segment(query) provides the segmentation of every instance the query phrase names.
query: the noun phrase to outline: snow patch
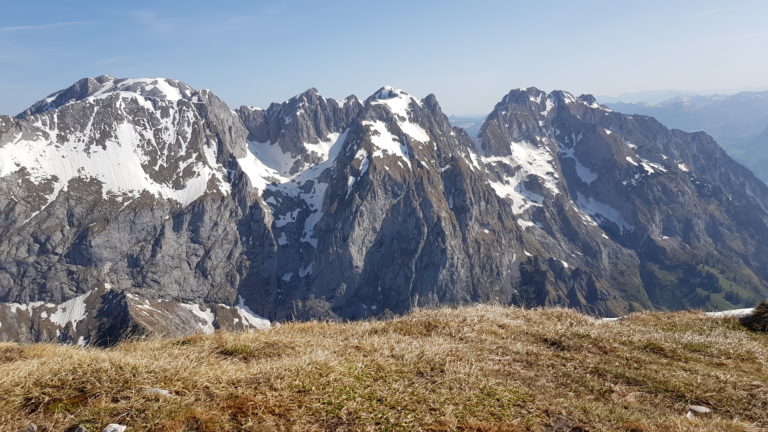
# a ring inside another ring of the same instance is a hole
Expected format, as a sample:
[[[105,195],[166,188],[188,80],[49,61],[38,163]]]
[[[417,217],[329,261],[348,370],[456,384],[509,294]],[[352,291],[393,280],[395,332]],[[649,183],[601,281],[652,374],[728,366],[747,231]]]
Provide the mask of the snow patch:
[[[603,220],[611,222],[617,225],[622,232],[632,231],[635,228],[623,218],[618,210],[604,203],[598,201],[590,197],[585,197],[578,191],[576,203],[577,209],[599,220]]]
[[[246,305],[242,296],[238,295],[238,303],[235,307],[238,313],[244,323],[251,327],[263,330],[268,330],[271,326],[270,321],[253,312],[250,308]]]
[[[193,313],[194,315],[202,321],[199,325],[204,334],[212,334],[215,330],[213,323],[215,319],[215,316],[212,310],[207,308],[208,307],[203,308],[200,304],[190,304],[180,303],[179,305]]]
[[[371,143],[378,148],[373,154],[374,157],[383,157],[384,153],[396,156],[402,159],[411,169],[411,162],[408,147],[389,131],[385,123],[378,120],[376,121],[364,121],[362,125],[370,127],[372,132],[371,137]]]
[[[561,146],[561,153],[564,158],[569,158],[574,161],[575,166],[575,170],[578,177],[584,184],[590,185],[598,178],[598,174],[594,172],[589,168],[583,165],[575,155],[575,145],[571,148]]]
[[[51,313],[49,320],[57,325],[58,327],[65,328],[68,324],[72,324],[73,331],[76,330],[77,323],[85,319],[87,314],[85,301],[92,292],[89,292],[80,296],[76,297],[56,306],[56,310]]]
[[[705,313],[707,316],[719,318],[726,317],[741,317],[749,315],[754,312],[754,308],[745,308],[743,309],[739,309],[723,311],[713,312],[709,312]]]
[[[511,200],[514,214],[519,215],[532,206],[540,206],[543,202],[544,197],[536,193],[527,190],[524,183],[531,176],[539,177],[545,189],[551,192],[553,196],[559,193],[557,185],[557,176],[552,155],[545,146],[539,146],[526,142],[512,142],[510,145],[511,155],[505,156],[481,157],[481,160],[487,169],[496,172],[497,180],[489,182],[498,196]],[[497,164],[503,164],[516,168],[514,175],[508,176],[492,168]]]
[[[313,268],[313,263],[311,263],[305,267],[299,269],[299,277],[302,278],[312,274]]]
[[[374,105],[385,105],[396,117],[397,123],[401,130],[415,140],[424,143],[430,142],[430,138],[426,131],[419,125],[410,121],[410,107],[412,103],[420,106],[422,103],[402,90],[387,86],[385,86],[373,95],[370,103]]]
[[[668,172],[665,167],[657,163],[650,162],[646,160],[641,158],[640,164],[644,171],[649,174],[653,174],[659,172],[664,173]]]
[[[138,79],[127,79],[115,80],[107,82],[98,91],[91,95],[88,99],[98,99],[106,97],[113,93],[120,92],[133,93],[138,94],[144,97],[166,100],[172,102],[176,102],[184,98],[189,98],[192,94],[192,89],[179,81],[162,78],[140,78]]]
[[[517,219],[517,222],[519,226],[523,229],[525,229],[531,227],[535,227],[536,225],[534,222],[522,219]]]
[[[325,195],[328,185],[327,180],[322,175],[335,161],[344,144],[348,131],[339,134],[335,133],[331,134],[319,144],[311,144],[321,161],[305,168],[294,174],[288,175],[290,156],[282,153],[279,147],[268,143],[249,143],[249,155],[239,160],[241,165],[255,187],[261,189],[263,197],[265,191],[294,198],[302,202],[300,207],[276,217],[275,227],[280,228],[289,223],[299,220],[300,215],[304,217],[304,231],[298,241],[310,243],[314,247],[318,246],[313,228],[322,217]],[[271,195],[265,202],[275,211],[279,202]],[[367,163],[360,166],[367,171]],[[332,145],[327,144],[332,141]]]
[[[171,108],[171,115],[156,119],[160,124],[151,128],[140,122],[132,123],[127,120],[115,126],[102,145],[94,145],[94,139],[105,131],[96,129],[90,122],[83,130],[67,133],[64,143],[54,140],[65,135],[59,133],[55,119],[49,123],[45,117],[35,117],[34,134],[25,139],[20,135],[13,141],[0,148],[0,177],[4,177],[25,168],[31,181],[37,184],[50,182],[54,190],[47,196],[49,205],[62,190],[66,190],[71,179],[93,179],[101,181],[103,198],[137,198],[144,190],[160,198],[175,200],[185,206],[206,193],[210,179],[214,179],[223,193],[229,193],[229,183],[224,181],[225,169],[217,164],[217,144],[213,137],[207,137],[200,149],[201,159],[195,153],[189,154],[188,147],[192,138],[192,126],[197,122],[195,114],[189,110],[182,112]],[[178,163],[177,171],[169,181],[157,182],[148,173],[148,169],[158,169],[168,163]],[[157,160],[151,165],[150,153],[155,153]],[[143,96],[131,94],[134,99],[142,101]],[[123,111],[123,102],[117,108]]]

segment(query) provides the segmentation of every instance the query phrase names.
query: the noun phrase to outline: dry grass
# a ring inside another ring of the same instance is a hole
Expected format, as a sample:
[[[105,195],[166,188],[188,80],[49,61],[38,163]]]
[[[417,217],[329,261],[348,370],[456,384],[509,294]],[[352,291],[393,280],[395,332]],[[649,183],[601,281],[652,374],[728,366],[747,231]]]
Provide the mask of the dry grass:
[[[565,309],[526,310],[494,306],[480,306],[456,309],[424,310],[389,322],[327,323],[293,323],[265,332],[190,337],[185,339],[128,343],[109,349],[0,344],[0,431],[13,431],[32,423],[54,432],[82,424],[93,432],[112,422],[127,424],[130,431],[410,430],[433,431],[768,431],[768,335],[744,331],[733,318],[715,319],[696,313],[639,313],[617,322],[601,322]],[[687,403],[713,407],[713,416],[692,420],[683,418]],[[171,390],[173,397],[147,393],[151,387]]]

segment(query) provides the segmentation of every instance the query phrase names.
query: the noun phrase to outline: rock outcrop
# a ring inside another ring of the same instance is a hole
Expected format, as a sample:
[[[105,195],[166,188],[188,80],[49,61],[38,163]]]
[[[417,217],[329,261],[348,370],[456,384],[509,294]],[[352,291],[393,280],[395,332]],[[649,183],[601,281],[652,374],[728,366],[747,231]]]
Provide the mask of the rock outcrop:
[[[121,340],[151,337],[178,337],[199,333],[209,334],[217,330],[241,331],[258,329],[262,330],[270,328],[270,322],[258,316],[240,302],[236,307],[218,304],[191,304],[172,301],[142,298],[124,291],[113,290],[108,287],[100,287],[60,304],[38,302],[25,304],[9,303],[0,303],[0,340],[22,342],[54,342],[83,345],[111,346]]]

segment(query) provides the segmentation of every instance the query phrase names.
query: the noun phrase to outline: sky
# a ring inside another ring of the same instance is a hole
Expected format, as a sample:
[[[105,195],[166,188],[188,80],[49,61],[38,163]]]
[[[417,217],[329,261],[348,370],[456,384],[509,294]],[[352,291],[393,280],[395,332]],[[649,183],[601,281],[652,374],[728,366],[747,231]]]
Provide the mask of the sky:
[[[383,1],[193,1],[0,1],[0,113],[16,114],[43,97],[84,77],[108,74],[118,77],[162,77],[178,79],[198,89],[210,89],[234,108],[241,105],[268,106],[315,86],[326,97],[342,98],[352,93],[364,99],[384,84],[401,88],[420,98],[434,92],[446,114],[484,115],[512,88],[534,86],[547,91],[562,89],[575,93],[636,98],[661,90],[706,93],[768,89],[768,1],[607,1],[588,0],[574,1],[393,0]]]

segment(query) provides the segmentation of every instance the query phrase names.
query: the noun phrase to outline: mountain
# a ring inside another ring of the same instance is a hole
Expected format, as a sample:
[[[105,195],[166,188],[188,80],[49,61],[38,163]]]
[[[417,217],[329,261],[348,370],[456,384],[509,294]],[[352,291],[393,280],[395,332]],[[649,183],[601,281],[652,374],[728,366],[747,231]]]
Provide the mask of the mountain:
[[[669,89],[667,90],[658,90],[634,92],[628,92],[622,93],[617,96],[596,96],[597,99],[606,104],[610,105],[616,103],[627,103],[640,104],[644,103],[651,104],[655,104],[672,98],[689,96],[691,92],[678,90]]]
[[[232,111],[212,93],[169,79],[120,79],[106,76],[84,79],[38,103],[14,118],[0,116],[0,301],[18,304],[43,303],[60,304],[85,295],[99,299],[85,317],[122,292],[144,299],[194,305],[201,311],[220,305],[240,307],[256,319],[358,319],[404,313],[412,308],[478,302],[532,305],[564,305],[601,315],[621,315],[641,309],[728,308],[750,306],[768,295],[768,187],[727,156],[707,134],[669,130],[650,117],[620,114],[598,104],[592,96],[556,91],[548,94],[533,88],[512,90],[492,109],[475,139],[451,124],[432,94],[420,100],[401,90],[385,86],[366,99],[329,100],[313,89],[266,109],[244,106]],[[0,314],[3,329],[15,321],[38,327],[44,310],[26,321]],[[64,333],[50,330],[31,339],[70,341]],[[229,328],[237,317],[230,313],[230,320],[210,325]]]
[[[754,172],[763,181],[768,182],[768,166],[764,163],[768,158],[768,142],[765,131],[768,127],[768,92],[744,92],[727,96],[720,95],[675,97],[652,105],[640,103],[625,103],[619,102],[608,104],[612,109],[631,114],[652,115],[668,127],[691,131],[704,131],[713,136],[731,156]]]
[[[462,129],[471,137],[475,137],[478,135],[481,128],[485,120],[485,116],[449,116],[449,119],[452,125],[458,127]]]
[[[727,150],[729,154],[749,168],[759,176],[763,181],[768,182],[768,151],[765,150],[768,148],[768,125],[765,130],[758,134],[745,137],[731,138],[724,141],[727,145]]]

